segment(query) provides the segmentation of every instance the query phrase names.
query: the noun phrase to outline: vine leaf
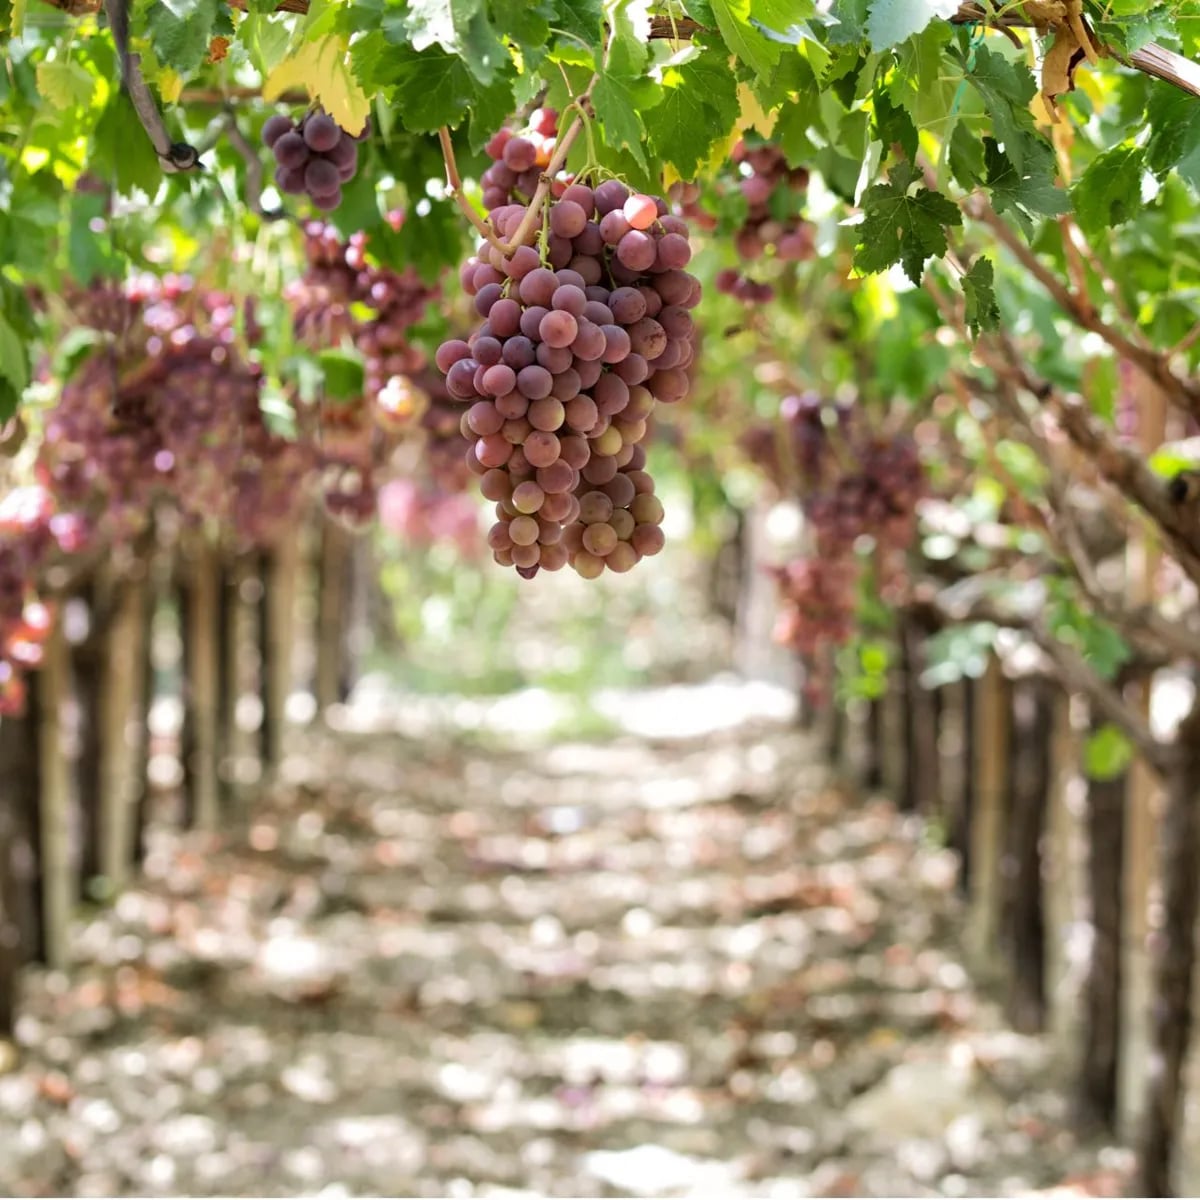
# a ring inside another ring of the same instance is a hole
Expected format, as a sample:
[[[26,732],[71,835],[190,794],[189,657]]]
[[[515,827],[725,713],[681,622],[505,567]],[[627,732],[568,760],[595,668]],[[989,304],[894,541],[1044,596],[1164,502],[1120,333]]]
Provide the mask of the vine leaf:
[[[616,149],[627,148],[644,170],[648,169],[643,147],[646,131],[641,114],[662,100],[662,90],[642,74],[649,52],[649,6],[642,0],[607,0],[604,11],[612,33],[604,64],[592,93],[598,117],[603,127],[606,144]]]
[[[1024,172],[1019,172],[1009,157],[993,138],[985,138],[983,143],[987,185],[991,191],[993,205],[998,213],[1011,212],[1029,237],[1032,233],[1031,217],[1056,215],[1070,210],[1071,204],[1068,194],[1056,185],[1056,163],[1053,148],[1041,142],[1033,142],[1027,147]]]
[[[936,18],[947,18],[955,14],[959,7],[958,0],[872,0],[865,30],[873,50],[883,50],[898,44],[923,31]]]
[[[913,283],[919,283],[925,269],[925,259],[940,258],[946,251],[946,226],[962,224],[962,215],[954,201],[926,187],[911,188],[918,177],[912,163],[903,162],[896,166],[888,182],[868,188],[863,197],[863,221],[858,228],[859,244],[854,254],[854,266],[861,271],[872,272],[886,270],[895,263],[900,263]]]
[[[739,116],[738,89],[724,55],[716,52],[705,52],[700,57],[677,68],[670,68],[662,75],[662,100],[644,120],[652,148],[658,157],[674,166],[683,178],[693,178],[698,166],[707,159],[714,144],[733,127]]]
[[[413,48],[419,52],[435,45],[463,60],[474,77],[485,85],[490,84],[499,68],[508,61],[508,55],[483,6],[483,0],[412,0],[403,19]]]
[[[977,47],[974,67],[965,78],[979,93],[992,121],[996,136],[1019,174],[1024,172],[1024,160],[1027,146],[1041,142],[1035,131],[1029,105],[1037,91],[1037,84],[1027,66],[1014,63],[984,44]]]
[[[860,243],[855,252],[854,265],[858,270],[868,273],[883,271],[897,262],[901,263],[908,278],[915,284],[920,284],[927,258],[943,256],[947,249],[945,226],[962,224],[962,216],[958,206],[941,193],[922,186],[911,192],[919,174],[910,162],[902,162],[895,167],[888,182],[877,184],[867,190],[862,199],[864,218],[859,227]]]
[[[1141,183],[1146,153],[1144,148],[1123,143],[1100,155],[1092,162],[1074,187],[1072,194],[1080,227],[1090,236],[1100,235],[1105,229],[1127,221],[1141,210]]]
[[[370,101],[354,77],[349,61],[348,37],[329,33],[303,43],[299,49],[279,63],[266,79],[263,86],[263,98],[270,103],[292,87],[306,90],[343,129],[355,134],[364,127],[370,111]]]
[[[1147,106],[1147,118],[1152,131],[1146,146],[1146,160],[1148,168],[1161,176],[1200,146],[1200,108],[1194,98],[1168,85],[1160,83],[1155,86]]]
[[[766,75],[779,60],[782,48],[777,42],[767,37],[751,24],[751,0],[710,0],[712,12],[727,49],[761,76]],[[770,4],[771,19],[767,20],[765,14],[759,14],[764,24],[771,25],[780,18],[774,10],[780,6]]]
[[[170,65],[181,75],[187,75],[200,68],[208,54],[210,41],[219,11],[217,0],[200,0],[196,3],[184,5],[157,0],[147,11],[146,17],[151,43],[159,60]]]
[[[22,341],[17,332],[9,323],[4,315],[0,313],[0,379],[9,385],[14,392],[18,394],[24,389],[28,382],[28,365]]]
[[[96,89],[96,78],[79,63],[72,61],[44,61],[37,64],[36,73],[37,90],[53,107],[63,111],[90,104]]]
[[[994,290],[994,270],[992,262],[987,257],[978,257],[963,277],[962,284],[965,301],[964,317],[966,325],[976,335],[983,330],[993,330],[999,327],[1000,313]]]

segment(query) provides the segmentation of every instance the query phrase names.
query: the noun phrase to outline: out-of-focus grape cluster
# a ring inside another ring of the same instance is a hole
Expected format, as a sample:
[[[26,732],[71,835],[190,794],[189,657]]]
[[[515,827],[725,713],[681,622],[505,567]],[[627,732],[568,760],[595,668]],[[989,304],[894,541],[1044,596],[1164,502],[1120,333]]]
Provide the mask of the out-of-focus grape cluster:
[[[927,483],[915,441],[905,434],[888,435],[874,427],[861,408],[826,403],[814,393],[784,397],[777,422],[752,427],[742,438],[742,448],[782,494],[798,498],[806,520],[807,552],[774,572],[783,605],[775,636],[805,659],[815,660],[819,647],[844,643],[853,632],[860,574],[865,561],[872,563],[875,585],[886,592],[902,577],[904,556],[916,536],[918,503],[927,493]]]
[[[815,252],[813,226],[801,215],[810,177],[806,167],[790,168],[780,147],[770,142],[749,143],[743,139],[736,144],[730,156],[737,175],[718,180],[716,206],[721,207],[721,196],[736,188],[745,203],[745,214],[738,228],[732,232],[731,240],[739,258],[746,264],[768,261],[792,262],[810,259]],[[744,269],[727,268],[718,272],[715,281],[717,290],[748,303],[762,304],[774,299],[775,289],[770,282],[752,279]],[[695,183],[677,183],[669,194],[679,213],[702,229],[715,230],[720,222],[704,207],[702,189]]]
[[[305,226],[306,273],[288,285],[283,295],[292,307],[296,337],[312,349],[328,349],[350,342],[361,353],[364,365],[364,395],[322,403],[320,418],[321,487],[328,511],[351,526],[363,526],[375,516],[378,487],[377,475],[396,437],[421,434],[430,396],[417,379],[427,365],[424,353],[409,341],[409,329],[422,319],[437,290],[425,284],[411,268],[400,272],[368,262],[366,235],[357,232],[344,241],[334,228],[315,220]],[[393,226],[403,219],[397,213]],[[357,315],[364,308],[370,316]]]
[[[685,269],[691,256],[687,225],[655,197],[631,193],[616,179],[593,186],[566,177],[552,180],[545,210],[508,254],[484,240],[458,276],[482,322],[467,339],[445,341],[435,356],[450,396],[471,406],[461,417],[462,434],[473,441],[466,460],[498,516],[487,538],[495,560],[530,579],[541,567],[556,571],[569,563],[582,576],[595,579],[607,569],[621,574],[663,547],[663,510],[646,467],[644,440],[655,403],[676,403],[688,392],[696,332],[690,311],[700,299],[700,285]],[[533,193],[554,143],[553,112],[538,110],[527,133],[500,132],[487,145],[494,162],[483,178],[490,228],[506,248],[526,224],[525,200]]]

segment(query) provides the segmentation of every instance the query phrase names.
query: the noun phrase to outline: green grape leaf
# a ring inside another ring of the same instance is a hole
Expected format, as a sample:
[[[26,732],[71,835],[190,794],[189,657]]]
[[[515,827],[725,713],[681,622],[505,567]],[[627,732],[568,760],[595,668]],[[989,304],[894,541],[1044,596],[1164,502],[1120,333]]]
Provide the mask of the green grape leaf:
[[[1146,115],[1151,132],[1146,147],[1146,166],[1160,177],[1200,147],[1200,107],[1195,98],[1164,83],[1155,83],[1152,87]]]
[[[484,9],[483,0],[410,0],[403,22],[413,49],[419,52],[436,45],[463,60],[475,78],[485,85],[490,83],[501,66],[509,61],[508,53]]]
[[[1133,746],[1125,735],[1114,725],[1106,723],[1089,735],[1083,747],[1083,765],[1085,773],[1089,778],[1100,781],[1112,781],[1123,775],[1132,762],[1134,755]]]
[[[985,144],[962,122],[956,124],[949,143],[948,160],[951,173],[958,184],[966,191],[972,190],[985,176]]]
[[[645,171],[648,166],[642,145],[647,137],[641,114],[657,105],[663,98],[663,91],[650,80],[641,76],[602,71],[592,93],[597,115],[603,128],[606,142],[615,149],[628,149]]]
[[[54,107],[63,111],[90,105],[96,89],[97,79],[79,63],[71,61],[44,61],[37,64],[36,75],[38,92]]]
[[[976,335],[982,330],[994,330],[1000,326],[1000,313],[994,290],[994,270],[992,262],[988,258],[980,256],[961,279],[965,301],[964,318],[968,328]]]
[[[1127,143],[1112,148],[1094,159],[1071,191],[1076,213],[1081,228],[1090,236],[1098,236],[1107,228],[1124,223],[1142,210],[1141,185],[1146,153],[1144,148]]]
[[[890,48],[921,32],[936,18],[947,18],[955,14],[959,7],[957,0],[872,0],[866,26],[867,35],[873,49],[878,51]]]
[[[1031,141],[1038,142],[1029,106],[1037,90],[1036,81],[1026,65],[1012,61],[982,43],[977,48],[974,65],[965,77],[978,92],[991,119],[997,137],[1019,173],[1023,173],[1025,151]]]
[[[683,178],[692,178],[701,163],[707,159],[715,143],[733,128],[739,113],[737,86],[724,55],[714,51],[707,52],[677,68],[670,68],[662,74],[662,99],[644,119],[651,146],[659,158],[672,164]]]
[[[716,23],[728,50],[760,76],[768,74],[773,66],[780,60],[781,48],[779,44],[766,36],[751,23],[751,0],[709,0]],[[759,16],[764,23],[771,24],[763,15]],[[771,20],[780,20],[779,14],[774,14]]]
[[[178,4],[156,0],[147,10],[146,17],[151,44],[158,59],[181,75],[187,75],[197,70],[205,60],[220,6],[217,0],[196,0],[192,3]]]
[[[890,181],[872,186],[862,197],[864,218],[859,228],[859,244],[855,252],[854,266],[867,274],[882,271],[898,262],[902,263],[905,273],[914,284],[920,284],[927,258],[943,256],[947,248],[945,226],[962,224],[962,216],[958,207],[947,197],[922,185],[914,193],[911,189],[918,180],[918,172],[912,164],[905,162],[892,169]]]
[[[599,45],[604,18],[604,12],[601,0],[555,0],[556,15],[551,23],[554,27],[579,40],[590,48]]]
[[[829,45],[844,45],[861,43],[867,35],[867,23],[872,0],[835,0],[829,15],[830,23],[826,30],[826,40]]]
[[[364,384],[364,366],[361,357],[341,350],[326,350],[318,354],[317,359],[323,373],[323,386],[325,396],[336,401],[356,400],[362,397]]]
[[[29,367],[26,349],[18,333],[3,314],[0,314],[0,378],[8,384],[16,393],[20,393],[29,382]]]
[[[93,160],[88,164],[96,174],[107,179],[113,179],[119,192],[126,195],[136,187],[152,198],[156,195],[163,179],[156,153],[148,138],[142,134],[140,123],[127,93],[122,89],[114,94],[105,108],[94,130]]]
[[[376,61],[371,81],[375,86],[393,88],[393,104],[402,116],[404,127],[413,132],[433,132],[443,125],[457,125],[472,104],[478,92],[476,82],[463,61],[439,48],[431,48],[419,53],[406,44],[398,46]]]
[[[1028,146],[1024,158],[1024,171],[1020,171],[993,138],[985,138],[983,143],[987,185],[991,189],[993,205],[998,213],[1010,212],[1022,226],[1028,236],[1032,231],[1031,217],[1056,215],[1071,210],[1070,196],[1055,184],[1056,162],[1053,148],[1039,141]]]
[[[918,147],[918,132],[908,112],[894,103],[886,91],[878,88],[873,95],[874,123],[875,137],[882,143],[886,150],[893,144],[899,144],[905,157],[911,160],[915,159]]]

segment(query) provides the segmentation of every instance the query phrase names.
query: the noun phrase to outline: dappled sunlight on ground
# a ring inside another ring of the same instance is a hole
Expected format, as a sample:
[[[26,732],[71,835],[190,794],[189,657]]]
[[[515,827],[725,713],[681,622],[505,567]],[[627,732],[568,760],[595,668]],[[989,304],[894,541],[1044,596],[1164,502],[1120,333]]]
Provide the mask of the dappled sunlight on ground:
[[[1008,1032],[993,1005],[975,993],[961,962],[953,861],[882,801],[851,799],[832,786],[791,721],[790,698],[770,689],[721,681],[594,700],[596,710],[634,731],[528,749],[529,730],[556,728],[525,695],[478,707],[467,737],[454,727],[466,701],[449,702],[414,731],[415,700],[365,700],[338,713],[340,730],[296,732],[282,776],[216,839],[156,832],[144,883],[78,928],[76,969],[31,977],[19,1030],[22,1062],[0,1080],[0,1190],[9,1194],[620,1195],[794,1196],[876,1194],[1120,1194],[1128,1159],[1120,1150],[1076,1145],[1043,1043]]]

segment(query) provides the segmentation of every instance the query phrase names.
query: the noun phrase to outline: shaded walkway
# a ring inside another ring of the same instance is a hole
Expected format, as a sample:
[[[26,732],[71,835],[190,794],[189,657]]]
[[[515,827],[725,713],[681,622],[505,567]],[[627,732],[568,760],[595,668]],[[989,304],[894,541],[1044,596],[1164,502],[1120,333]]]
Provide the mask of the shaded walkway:
[[[0,1193],[654,1195],[1017,1194],[1064,1185],[1071,1194],[1120,1194],[1124,1154],[1076,1146],[1038,1043],[1014,1036],[971,988],[955,945],[962,920],[950,892],[953,863],[882,803],[850,801],[829,787],[800,734],[763,720],[688,742],[623,738],[524,753],[438,736],[297,734],[284,776],[219,842],[160,835],[146,866],[150,880],[79,930],[78,967],[69,978],[34,976],[27,991],[23,1065],[0,1078]]]

